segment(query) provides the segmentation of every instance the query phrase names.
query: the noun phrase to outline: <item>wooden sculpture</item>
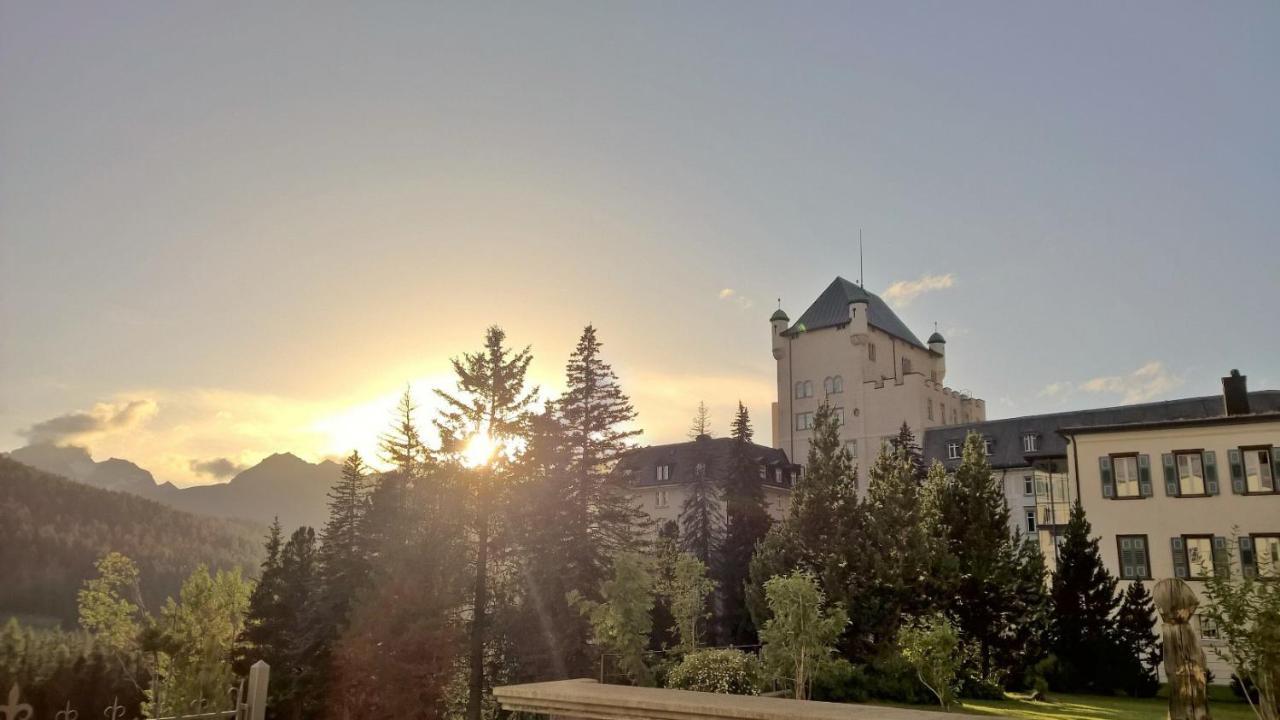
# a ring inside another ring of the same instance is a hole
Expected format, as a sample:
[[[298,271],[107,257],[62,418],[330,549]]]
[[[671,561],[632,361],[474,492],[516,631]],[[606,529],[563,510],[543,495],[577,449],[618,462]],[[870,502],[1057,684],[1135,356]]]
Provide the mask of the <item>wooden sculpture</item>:
[[[1198,604],[1197,596],[1183,580],[1172,578],[1160,580],[1155,586],[1153,593],[1154,603],[1163,622],[1163,643],[1164,665],[1169,685],[1169,720],[1211,720],[1207,699],[1206,656],[1190,623]]]

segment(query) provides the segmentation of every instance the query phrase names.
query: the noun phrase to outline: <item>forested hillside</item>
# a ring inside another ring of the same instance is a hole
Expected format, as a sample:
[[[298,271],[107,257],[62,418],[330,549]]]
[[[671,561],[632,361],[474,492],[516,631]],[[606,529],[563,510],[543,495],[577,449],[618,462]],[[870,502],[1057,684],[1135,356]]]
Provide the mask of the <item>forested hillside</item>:
[[[94,573],[94,562],[108,551],[118,551],[137,561],[141,572],[143,601],[155,612],[167,596],[176,595],[183,580],[202,562],[212,568],[240,567],[246,574],[255,574],[261,555],[265,528],[249,522],[223,520],[192,515],[131,494],[97,489],[37,470],[0,455],[0,615],[23,614],[54,617],[70,628],[76,621],[77,593],[83,581]]]

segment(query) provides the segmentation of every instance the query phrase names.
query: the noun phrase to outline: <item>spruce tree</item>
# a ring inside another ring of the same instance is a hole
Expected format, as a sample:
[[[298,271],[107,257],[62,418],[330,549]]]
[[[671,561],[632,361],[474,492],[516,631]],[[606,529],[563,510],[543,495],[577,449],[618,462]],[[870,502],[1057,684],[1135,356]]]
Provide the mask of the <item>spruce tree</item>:
[[[692,481],[686,487],[686,496],[679,516],[680,538],[681,549],[706,564],[717,558],[723,538],[724,520],[718,488],[710,476],[706,459],[695,464]]]
[[[1018,619],[1013,614],[1016,592],[1017,564],[1009,530],[1009,512],[1001,485],[992,472],[987,457],[983,438],[971,432],[965,439],[962,460],[952,478],[942,487],[941,522],[947,543],[946,552],[955,558],[956,583],[949,609],[958,622],[963,638],[977,648],[979,668],[970,669],[984,680],[992,679],[993,661],[1006,644]]]
[[[1116,647],[1121,654],[1119,671],[1120,689],[1134,697],[1153,697],[1159,688],[1158,667],[1162,659],[1162,647],[1154,630],[1155,622],[1155,611],[1152,597],[1140,580],[1134,580],[1122,595],[1122,601],[1116,616]]]
[[[1003,647],[1000,665],[1009,671],[1009,682],[1018,685],[1031,681],[1033,669],[1048,653],[1052,607],[1048,585],[1048,576],[1043,555],[1037,539],[1016,533],[1011,539],[1016,549],[1014,587],[1013,625],[1009,640]]]
[[[304,526],[294,531],[280,553],[280,592],[278,612],[286,644],[278,671],[273,667],[271,690],[283,717],[313,717],[320,706],[321,679],[315,666],[311,664],[307,644],[309,616],[307,611],[312,605],[318,586],[318,558],[315,533],[312,528]]]
[[[1092,528],[1078,499],[1071,511],[1052,584],[1053,618],[1052,644],[1058,663],[1054,686],[1061,691],[1089,691],[1109,693],[1115,688],[1114,663],[1109,661],[1116,656],[1114,612],[1117,606],[1116,589],[1117,581],[1104,566],[1096,537],[1089,537]]]
[[[284,591],[281,571],[282,530],[277,516],[271,525],[265,543],[266,556],[262,563],[259,578],[251,594],[244,626],[237,640],[234,656],[234,662],[237,674],[244,675],[255,661],[262,660],[273,666],[281,664],[287,645],[289,628],[282,614],[282,602]]]
[[[688,436],[691,440],[696,440],[700,437],[705,436],[710,436],[711,425],[709,411],[704,401],[700,401],[695,414],[692,420]]]
[[[721,550],[714,571],[721,594],[720,612],[721,642],[740,646],[757,642],[757,632],[746,606],[746,587],[751,559],[757,545],[766,535],[772,523],[760,478],[759,468],[752,449],[753,432],[747,408],[739,400],[737,412],[731,426],[731,435],[733,440],[731,465],[724,482],[723,495],[725,506],[725,532]]]
[[[442,474],[435,472],[434,460],[428,448],[422,443],[414,414],[416,409],[410,392],[407,387],[396,408],[391,428],[379,438],[382,460],[393,468],[374,477],[368,500],[368,507],[358,521],[360,541],[367,557],[373,558],[389,554],[401,554],[417,542],[424,523],[431,517],[441,513],[438,502],[442,492],[438,481]]]
[[[900,453],[908,459],[912,470],[911,475],[917,483],[923,484],[927,473],[927,468],[924,462],[922,450],[914,433],[905,420],[900,427],[898,434],[891,441],[891,447],[896,453]]]

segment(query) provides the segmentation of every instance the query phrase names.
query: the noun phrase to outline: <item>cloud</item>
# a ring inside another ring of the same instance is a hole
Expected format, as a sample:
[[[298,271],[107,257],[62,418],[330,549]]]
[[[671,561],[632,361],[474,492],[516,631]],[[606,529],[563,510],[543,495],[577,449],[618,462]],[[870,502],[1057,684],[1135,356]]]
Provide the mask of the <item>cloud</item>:
[[[138,399],[119,403],[99,403],[87,411],[76,411],[57,416],[34,424],[28,428],[18,432],[33,444],[60,444],[72,441],[81,441],[104,434],[134,429],[154,416],[158,405],[150,399]]]
[[[225,457],[219,457],[207,460],[200,460],[192,459],[189,463],[190,470],[196,474],[211,477],[219,480],[229,478],[243,470],[244,466],[236,463]]]
[[[944,275],[923,275],[917,280],[893,282],[882,294],[883,299],[900,307],[905,307],[921,295],[930,292],[953,287],[955,281],[953,275],[949,273]]]
[[[1099,395],[1117,395],[1124,404],[1145,402],[1167,395],[1184,383],[1184,379],[1171,371],[1158,361],[1150,361],[1134,371],[1125,375],[1100,376],[1077,383],[1066,381],[1053,382],[1045,386],[1037,393],[1038,397],[1062,400],[1081,392]]]
[[[728,301],[736,303],[741,309],[750,309],[754,305],[753,301],[739,294],[733,288],[722,288],[718,294],[718,298],[723,301]]]
[[[1096,377],[1080,384],[1080,388],[1083,392],[1122,395],[1124,403],[1134,403],[1147,401],[1164,395],[1182,385],[1184,380],[1167,369],[1162,362],[1152,360],[1128,375]]]

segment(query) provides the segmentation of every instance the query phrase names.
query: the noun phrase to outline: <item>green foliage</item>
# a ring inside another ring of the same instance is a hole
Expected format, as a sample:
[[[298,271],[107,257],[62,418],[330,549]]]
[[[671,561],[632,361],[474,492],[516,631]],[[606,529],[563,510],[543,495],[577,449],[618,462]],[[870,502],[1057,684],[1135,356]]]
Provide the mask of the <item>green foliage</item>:
[[[140,717],[143,689],[149,682],[149,676],[137,654],[119,656],[83,631],[67,632],[54,628],[36,628],[22,625],[12,617],[0,630],[0,694],[17,684],[22,690],[22,701],[33,706],[33,718],[53,718],[69,704],[84,717],[95,716],[114,701],[125,707],[125,717]]]
[[[667,687],[713,693],[744,695],[755,695],[759,694],[757,661],[754,656],[735,649],[711,649],[693,652],[687,655],[667,675]]]
[[[594,641],[604,652],[617,656],[619,665],[632,681],[641,685],[652,685],[652,674],[645,661],[645,651],[652,626],[651,611],[654,606],[654,579],[650,560],[639,553],[624,552],[614,558],[612,577],[602,583],[600,594],[602,601],[598,602],[586,598],[575,590],[569,592],[568,602],[590,619]]]
[[[0,583],[0,612],[54,617],[66,628],[78,622],[78,591],[86,578],[94,575],[97,561],[112,551],[133,559],[139,572],[137,593],[128,598],[142,607],[158,608],[166,597],[177,594],[184,579],[200,564],[219,569],[239,568],[250,573],[261,559],[260,525],[193,515],[133,495],[96,488],[47,474],[0,455],[0,508],[4,508],[5,520],[0,526],[0,567],[4,568],[4,581]]]
[[[1116,581],[1103,564],[1096,537],[1090,537],[1091,527],[1078,501],[1073,507],[1059,555],[1051,592],[1053,603],[1053,654],[1057,657],[1058,665],[1051,682],[1056,690],[1111,692],[1116,686],[1113,658],[1120,654],[1115,642]]]
[[[1213,647],[1214,652],[1232,667],[1235,676],[1256,690],[1257,702],[1252,702],[1252,694],[1244,694],[1259,720],[1275,720],[1280,717],[1280,584],[1272,577],[1260,578],[1252,574],[1233,576],[1224,573],[1211,575],[1204,583],[1205,602],[1200,612],[1218,626],[1221,641]],[[1228,546],[1238,547],[1238,538]],[[1234,559],[1234,550],[1228,553]],[[1233,559],[1231,564],[1240,567]]]
[[[678,639],[677,650],[684,653],[690,653],[697,649],[704,634],[703,622],[711,617],[708,607],[708,601],[717,584],[707,576],[707,566],[693,556],[686,553],[680,553],[675,559],[669,580],[662,583],[659,592],[666,597],[675,623],[674,630]]]
[[[678,519],[680,531],[680,544],[683,551],[692,555],[705,564],[709,564],[718,556],[724,537],[724,522],[720,494],[708,471],[708,463],[702,462],[694,468],[693,480],[686,487],[686,496]]]
[[[135,562],[120,553],[112,552],[102,557],[96,565],[97,576],[86,580],[78,596],[81,628],[95,636],[103,647],[118,655],[125,655],[138,650],[138,637],[146,620],[140,597],[139,571]]]
[[[897,641],[902,656],[912,667],[920,680],[937,699],[938,703],[945,709],[949,709],[953,702],[959,664],[959,638],[955,627],[940,613],[933,613],[899,629]]]
[[[765,593],[771,617],[761,629],[762,659],[767,669],[776,677],[785,677],[793,680],[795,697],[802,700],[808,696],[812,679],[831,659],[835,644],[848,622],[846,613],[838,604],[825,609],[826,599],[814,576],[808,572],[798,571],[790,575],[775,577],[765,583]]]
[[[747,605],[747,589],[750,563],[756,547],[768,532],[772,524],[758,470],[750,451],[753,434],[748,409],[740,401],[731,428],[734,443],[730,468],[722,486],[725,505],[725,532],[717,562],[713,567],[720,591],[720,642],[741,645],[757,643],[758,635]]]
[[[1120,654],[1117,660],[1117,685],[1125,692],[1134,697],[1153,697],[1159,689],[1159,680],[1157,670],[1162,659],[1161,645],[1154,629],[1156,620],[1153,598],[1139,579],[1131,583],[1122,596],[1122,601],[1116,616],[1116,647]]]

